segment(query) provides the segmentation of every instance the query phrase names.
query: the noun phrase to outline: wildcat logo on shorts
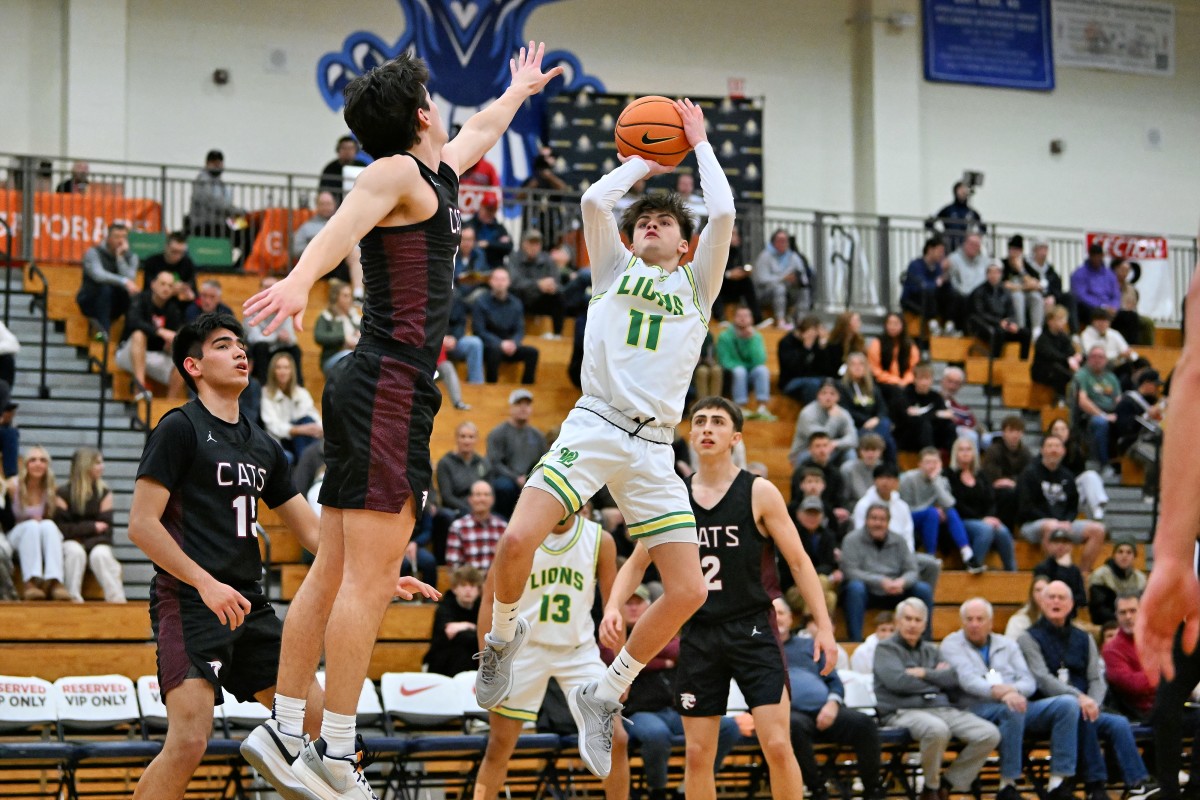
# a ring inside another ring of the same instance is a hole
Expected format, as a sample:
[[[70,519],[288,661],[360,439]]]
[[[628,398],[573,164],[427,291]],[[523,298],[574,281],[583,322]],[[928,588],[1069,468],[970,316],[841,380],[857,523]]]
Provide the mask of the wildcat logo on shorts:
[[[207,662],[212,669],[214,674],[219,677],[219,672],[223,665],[221,661],[215,659],[214,661]]]
[[[685,692],[680,694],[680,700],[682,708],[686,710],[689,710],[695,707],[696,703],[696,698],[694,694],[687,692]]]
[[[560,449],[560,453],[556,460],[561,463],[562,463],[565,468],[571,468],[579,456],[578,451],[569,450],[571,449],[564,447]]]

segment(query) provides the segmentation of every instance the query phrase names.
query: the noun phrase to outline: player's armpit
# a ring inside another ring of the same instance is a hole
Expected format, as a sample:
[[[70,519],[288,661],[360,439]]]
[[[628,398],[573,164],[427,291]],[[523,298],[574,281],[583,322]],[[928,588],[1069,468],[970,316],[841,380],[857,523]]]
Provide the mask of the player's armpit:
[[[319,519],[302,495],[296,494],[286,502],[279,506],[274,510],[281,520],[297,539],[302,547],[315,554],[319,543]]]

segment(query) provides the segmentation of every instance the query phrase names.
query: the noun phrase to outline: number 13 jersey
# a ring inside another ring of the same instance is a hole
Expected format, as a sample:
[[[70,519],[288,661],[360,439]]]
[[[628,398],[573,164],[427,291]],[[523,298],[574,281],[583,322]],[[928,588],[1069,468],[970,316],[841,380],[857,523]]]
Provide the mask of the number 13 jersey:
[[[259,498],[274,509],[296,495],[283,448],[263,430],[240,415],[237,425],[228,423],[211,414],[196,398],[165,415],[149,436],[137,472],[137,479],[147,477],[165,486],[171,494],[160,521],[185,554],[216,579],[245,593],[259,593],[262,565],[255,525]],[[156,565],[156,572],[165,572]]]
[[[535,553],[531,572],[517,612],[530,624],[529,640],[537,644],[558,647],[575,647],[593,641],[595,627],[591,611],[594,603],[601,531],[601,526],[576,514],[572,527],[562,534],[549,534]]]

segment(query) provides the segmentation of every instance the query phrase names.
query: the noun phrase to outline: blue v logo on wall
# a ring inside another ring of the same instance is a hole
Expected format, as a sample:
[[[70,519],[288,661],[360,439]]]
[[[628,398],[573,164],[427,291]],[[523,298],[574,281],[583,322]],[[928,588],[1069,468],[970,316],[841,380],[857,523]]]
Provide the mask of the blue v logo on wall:
[[[523,30],[528,17],[537,7],[560,0],[398,0],[407,21],[407,30],[391,46],[373,32],[359,31],[348,36],[339,52],[326,54],[317,65],[317,87],[330,110],[339,111],[343,105],[342,90],[350,80],[408,50],[423,58],[430,67],[430,93],[441,100],[449,125],[457,124],[485,104],[502,94],[510,80],[509,59],[528,41]],[[545,54],[544,68],[562,65],[565,73],[523,107],[514,120],[509,135],[502,139],[504,183],[508,184],[527,175],[537,147],[546,97],[562,91],[576,91],[586,87],[602,93],[605,89],[599,79],[585,73],[576,55],[557,49]]]

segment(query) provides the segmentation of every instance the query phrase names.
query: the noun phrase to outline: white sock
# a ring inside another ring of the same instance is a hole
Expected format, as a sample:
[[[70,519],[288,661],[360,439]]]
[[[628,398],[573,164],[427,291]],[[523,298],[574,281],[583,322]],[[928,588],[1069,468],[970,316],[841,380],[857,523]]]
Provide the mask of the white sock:
[[[517,625],[519,603],[503,603],[497,597],[493,599],[493,614],[491,634],[491,639],[504,643],[511,642],[515,637]]]
[[[619,703],[621,697],[644,667],[645,665],[633,659],[624,647],[614,660],[597,686],[596,697],[606,701]]]
[[[332,758],[342,758],[353,754],[356,730],[356,719],[354,715],[343,715],[324,710],[321,731],[321,738],[325,740],[327,746],[326,755]]]
[[[306,699],[288,697],[277,693],[274,698],[273,705],[273,716],[279,725],[280,730],[286,734],[299,737],[303,735],[303,725],[306,707]]]
[[[1062,784],[1064,780],[1064,776],[1055,775],[1051,774],[1048,781],[1047,787],[1049,791],[1052,791]]]
[[[963,560],[967,562],[971,561],[974,556],[974,552],[972,548],[968,545],[962,547],[960,551],[962,555]]]

